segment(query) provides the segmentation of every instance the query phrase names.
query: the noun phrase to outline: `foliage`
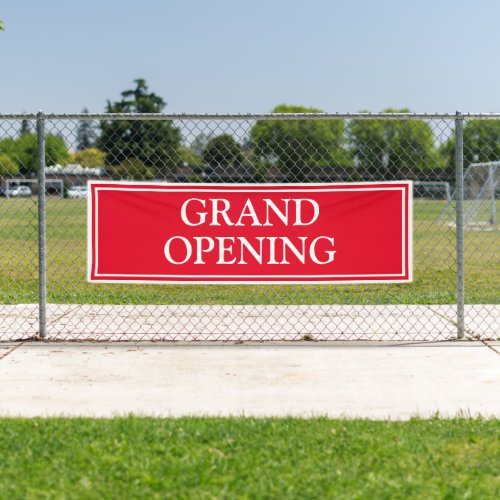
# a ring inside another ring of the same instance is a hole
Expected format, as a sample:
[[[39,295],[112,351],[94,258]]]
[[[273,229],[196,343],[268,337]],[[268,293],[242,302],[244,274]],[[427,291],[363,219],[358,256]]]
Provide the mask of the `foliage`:
[[[241,146],[231,135],[223,134],[210,140],[205,149],[202,157],[205,164],[209,166],[211,170],[222,168],[224,169],[230,167],[237,168],[243,163],[243,155]]]
[[[107,166],[106,171],[114,178],[128,180],[152,180],[155,176],[155,170],[150,166],[145,165],[142,161],[136,158],[127,158],[120,163]]]
[[[77,163],[85,167],[100,167],[104,166],[105,162],[106,154],[98,149],[96,148],[89,148],[87,149],[82,149],[75,152],[73,156],[73,160]]]
[[[76,148],[79,151],[85,149],[89,149],[95,146],[97,137],[96,126],[95,122],[91,120],[81,120],[78,122],[76,139],[77,143]],[[89,112],[87,108],[84,108],[82,112],[86,114]]]
[[[169,121],[146,121],[114,120],[101,122],[102,133],[97,142],[97,147],[106,153],[106,164],[111,165],[117,165],[130,158],[138,160],[153,171],[155,176],[164,176],[174,170],[178,159],[177,152],[181,142],[181,132]],[[137,79],[135,89],[122,92],[122,100],[113,103],[108,100],[107,113],[160,113],[166,104],[162,98],[149,91],[144,79]]]
[[[472,120],[465,123],[463,131],[464,153],[464,168],[466,168],[472,163],[495,161],[500,160],[500,120]],[[441,153],[444,159],[446,166],[452,171],[455,167],[455,134],[441,147]]]
[[[344,130],[345,126],[342,120],[333,119],[331,120],[283,120],[257,121],[250,131],[250,141],[257,159],[269,165],[276,165],[290,182],[305,181],[312,168],[317,167],[325,169],[351,165],[351,160],[348,152],[345,148]],[[279,105],[274,109],[272,113],[322,113],[320,109],[308,108],[299,106]]]
[[[25,133],[16,138],[5,138],[0,140],[0,152],[9,156],[13,161],[19,165],[19,174],[24,175],[37,172],[38,168],[38,139],[36,133]],[[71,160],[71,155],[67,148],[64,138],[58,135],[47,134],[45,139],[46,149],[46,164],[50,166],[56,164],[64,165]]]
[[[214,137],[214,133],[208,133],[200,132],[196,137],[191,144],[190,148],[194,151],[201,156],[206,148],[208,144]]]
[[[28,119],[26,119],[26,118],[22,120],[19,134],[21,135],[29,133],[30,133],[31,129],[31,124]]]
[[[3,21],[0,20],[0,31],[1,31],[5,30],[5,26]]]
[[[177,150],[177,154],[179,162],[178,163],[192,167],[199,167],[203,165],[203,161],[199,154],[194,150],[193,151],[192,147],[180,146]]]
[[[5,175],[15,175],[19,173],[19,166],[11,157],[4,153],[0,153],[0,176]]]
[[[263,165],[256,165],[258,166],[254,166],[253,182],[258,183],[266,183],[266,178],[267,170],[265,166]]]
[[[359,119],[352,121],[349,131],[351,149],[358,167],[369,173],[376,179],[392,180],[408,176],[410,172],[417,174],[431,169],[440,166],[439,157],[434,142],[432,130],[429,124],[419,120],[408,119],[380,120],[375,119],[365,120]],[[386,109],[384,113],[408,113],[409,109]]]

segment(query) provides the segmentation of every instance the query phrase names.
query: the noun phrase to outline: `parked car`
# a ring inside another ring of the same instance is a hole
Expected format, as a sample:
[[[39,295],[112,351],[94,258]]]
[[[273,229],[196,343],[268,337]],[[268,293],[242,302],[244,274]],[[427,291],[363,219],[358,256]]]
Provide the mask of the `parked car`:
[[[13,187],[6,191],[6,195],[9,197],[31,197],[32,195],[31,187],[23,185],[19,185],[21,186]]]
[[[70,198],[76,198],[80,199],[87,198],[87,186],[71,186],[67,191],[67,197]]]

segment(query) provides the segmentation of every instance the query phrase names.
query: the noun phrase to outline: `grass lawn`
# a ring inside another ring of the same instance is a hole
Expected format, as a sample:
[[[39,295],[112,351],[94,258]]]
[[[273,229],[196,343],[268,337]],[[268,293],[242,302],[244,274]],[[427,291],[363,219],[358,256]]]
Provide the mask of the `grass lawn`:
[[[455,302],[455,230],[437,220],[444,206],[442,201],[416,200],[414,206],[414,282],[410,284],[370,285],[231,285],[150,285],[88,284],[85,277],[86,259],[86,200],[47,198],[48,242],[48,299],[50,303],[165,304],[358,304],[448,304]],[[37,212],[36,199],[0,199],[0,304],[37,303]],[[498,303],[500,262],[498,258],[499,232],[466,232],[466,299],[468,303]]]
[[[7,498],[354,498],[470,498],[495,499],[500,497],[500,421],[458,418],[451,420],[411,420],[407,422],[388,422],[367,420],[202,418],[162,419],[128,417],[107,420],[93,419],[0,419],[0,498]]]

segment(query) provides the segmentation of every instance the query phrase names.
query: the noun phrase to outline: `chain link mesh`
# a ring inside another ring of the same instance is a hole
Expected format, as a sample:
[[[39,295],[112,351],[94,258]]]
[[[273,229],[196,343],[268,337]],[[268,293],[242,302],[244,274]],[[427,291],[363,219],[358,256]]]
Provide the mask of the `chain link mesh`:
[[[282,341],[287,340],[444,340],[456,338],[456,285],[454,115],[306,115],[237,115],[215,116],[193,115],[45,115],[46,144],[48,340]],[[164,285],[100,284],[86,282],[86,181],[110,179],[192,183],[333,182],[414,180],[414,282],[409,284],[311,285]],[[36,336],[38,327],[36,138],[33,116],[0,117],[0,342]],[[466,222],[465,255],[466,295],[466,335],[471,338],[498,338],[500,329],[499,291],[499,229],[495,215],[499,197],[498,173],[478,169],[465,179],[466,207],[472,214]],[[500,161],[500,120],[466,119],[464,129],[464,167]]]

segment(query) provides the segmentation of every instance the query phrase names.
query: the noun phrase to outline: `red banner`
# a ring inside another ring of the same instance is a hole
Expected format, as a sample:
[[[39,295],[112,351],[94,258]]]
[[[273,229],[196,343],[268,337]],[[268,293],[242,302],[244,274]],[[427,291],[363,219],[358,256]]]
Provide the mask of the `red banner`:
[[[88,280],[92,282],[179,283],[367,283],[410,282],[412,278],[411,240],[412,236],[412,182],[321,184],[161,184],[129,182],[89,182],[88,197]]]

